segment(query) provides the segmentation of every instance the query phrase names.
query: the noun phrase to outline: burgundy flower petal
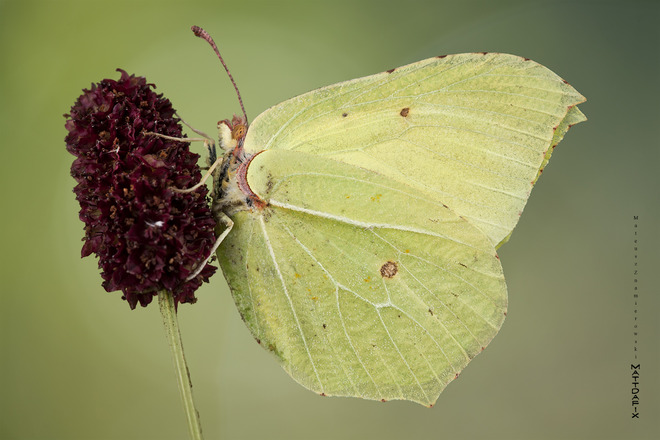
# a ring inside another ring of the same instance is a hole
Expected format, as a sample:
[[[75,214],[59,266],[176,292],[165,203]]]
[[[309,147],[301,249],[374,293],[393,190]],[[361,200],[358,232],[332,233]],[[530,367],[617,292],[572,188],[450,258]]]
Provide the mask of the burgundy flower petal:
[[[94,254],[98,256],[104,288],[108,291],[122,291],[131,308],[148,305],[161,289],[171,290],[176,303],[194,303],[196,289],[214,273],[216,268],[207,264],[199,275],[189,281],[184,281],[208,257],[215,240],[214,234],[215,224],[207,199],[207,189],[203,186],[193,193],[181,194],[172,189],[190,187],[202,178],[197,163],[199,156],[189,151],[189,144],[165,139],[144,133],[154,132],[174,137],[183,137],[182,128],[169,100],[151,90],[156,87],[145,80],[118,69],[122,75],[118,81],[106,79],[84,91],[73,106],[65,124],[68,134],[65,139],[67,150],[76,157],[71,168],[71,174],[77,182],[74,192],[80,204],[80,219],[86,224],[82,257]]]

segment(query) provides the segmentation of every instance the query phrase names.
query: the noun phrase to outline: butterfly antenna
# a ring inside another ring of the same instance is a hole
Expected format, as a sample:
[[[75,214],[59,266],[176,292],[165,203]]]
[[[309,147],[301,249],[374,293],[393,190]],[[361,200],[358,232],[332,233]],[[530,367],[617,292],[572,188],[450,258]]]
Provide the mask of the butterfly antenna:
[[[196,36],[201,38],[207,41],[211,46],[215,52],[222,64],[227,73],[232,84],[236,91],[238,98],[240,106],[244,115],[245,119],[246,127],[248,124],[248,120],[247,116],[242,100],[239,90],[237,86],[231,73],[230,72],[219,51],[216,44],[210,35],[205,30],[198,26],[192,26],[191,29]]]

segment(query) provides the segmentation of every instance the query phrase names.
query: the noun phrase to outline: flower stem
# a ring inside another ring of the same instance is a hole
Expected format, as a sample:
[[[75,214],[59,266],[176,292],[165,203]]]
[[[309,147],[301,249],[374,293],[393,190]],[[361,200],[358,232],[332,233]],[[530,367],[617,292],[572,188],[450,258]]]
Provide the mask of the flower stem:
[[[189,372],[185,358],[181,339],[173,296],[170,291],[160,291],[158,295],[160,308],[169,344],[173,358],[177,375],[177,380],[189,428],[191,439],[196,440],[203,440],[199,416],[195,408],[192,393],[192,384],[190,378]]]

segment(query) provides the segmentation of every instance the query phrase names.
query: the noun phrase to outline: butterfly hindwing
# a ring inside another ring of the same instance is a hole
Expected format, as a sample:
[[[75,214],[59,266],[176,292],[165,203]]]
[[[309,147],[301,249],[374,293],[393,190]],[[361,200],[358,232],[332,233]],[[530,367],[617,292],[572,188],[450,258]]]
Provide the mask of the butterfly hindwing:
[[[301,384],[321,394],[356,396],[372,399],[407,399],[431,405],[442,390],[497,333],[506,313],[506,286],[493,245],[481,231],[443,205],[424,197],[411,187],[359,167],[298,151],[270,150],[255,156],[247,174],[251,189],[269,204],[265,209],[237,212],[234,229],[219,249],[220,262],[241,314],[258,342],[275,354],[285,369]]]

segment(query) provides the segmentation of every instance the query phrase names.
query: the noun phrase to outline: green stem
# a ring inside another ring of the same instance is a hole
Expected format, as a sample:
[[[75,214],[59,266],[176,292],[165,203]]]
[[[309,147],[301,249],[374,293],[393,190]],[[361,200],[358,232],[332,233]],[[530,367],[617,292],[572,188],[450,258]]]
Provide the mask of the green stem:
[[[191,438],[194,440],[203,440],[199,416],[195,408],[192,393],[192,385],[189,372],[185,358],[178,323],[174,301],[172,294],[168,291],[160,291],[158,295],[160,308],[169,344],[174,361],[177,376],[177,380],[189,428]]]

